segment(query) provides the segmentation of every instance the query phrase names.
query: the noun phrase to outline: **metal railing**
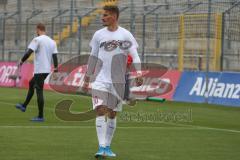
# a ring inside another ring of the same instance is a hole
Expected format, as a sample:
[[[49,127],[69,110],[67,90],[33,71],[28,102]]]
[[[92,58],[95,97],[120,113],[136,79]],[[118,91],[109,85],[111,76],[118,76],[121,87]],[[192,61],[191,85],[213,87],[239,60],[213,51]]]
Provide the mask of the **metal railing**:
[[[240,71],[240,0],[138,0],[119,0],[118,4],[121,10],[120,19],[120,25],[130,30],[139,43],[139,52],[143,61],[148,62],[152,61],[164,64],[171,68],[182,70],[190,69],[195,70],[220,71]],[[63,29],[67,24],[71,26],[74,19],[77,19],[78,24],[78,30],[62,41],[58,47],[60,52],[70,55],[80,54],[89,52],[89,43],[94,32],[102,27],[100,19],[101,14],[97,14],[88,26],[81,26],[82,19],[85,15],[90,14],[92,10],[96,10],[101,0],[55,0],[47,2],[32,0],[8,0],[8,4],[5,7],[0,5],[0,48],[1,60],[9,60],[9,53],[19,55],[19,53],[25,50],[26,46],[34,36],[35,25],[39,22],[44,22],[47,26],[48,34],[52,37]],[[10,56],[11,61],[18,56]]]

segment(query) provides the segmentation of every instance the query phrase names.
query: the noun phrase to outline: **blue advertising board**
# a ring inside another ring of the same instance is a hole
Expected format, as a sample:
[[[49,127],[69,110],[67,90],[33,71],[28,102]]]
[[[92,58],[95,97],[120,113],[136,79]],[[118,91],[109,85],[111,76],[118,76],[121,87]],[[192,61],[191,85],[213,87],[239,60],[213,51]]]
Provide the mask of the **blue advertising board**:
[[[232,73],[212,72],[208,73],[204,72],[188,71],[184,71],[186,72],[183,72],[173,97],[174,101],[193,102],[202,103],[207,102],[211,104],[217,104],[229,106],[235,106],[240,107],[240,73]],[[206,77],[208,77],[208,81],[207,82]]]

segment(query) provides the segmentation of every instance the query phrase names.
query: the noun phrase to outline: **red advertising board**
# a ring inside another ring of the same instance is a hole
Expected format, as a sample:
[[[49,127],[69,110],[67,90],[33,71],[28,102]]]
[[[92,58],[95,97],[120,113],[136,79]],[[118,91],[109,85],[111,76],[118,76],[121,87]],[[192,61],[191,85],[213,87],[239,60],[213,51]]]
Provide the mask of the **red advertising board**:
[[[165,81],[166,81],[172,85],[172,89],[168,92],[160,96],[162,98],[169,99],[167,100],[172,100],[173,98],[174,93],[178,84],[179,80],[181,76],[181,72],[176,70],[170,70],[166,72],[161,78]]]
[[[143,86],[139,87],[134,87],[130,90],[136,94],[148,94],[151,90],[159,92],[157,94],[153,94],[154,98],[157,95],[162,98],[169,99],[167,100],[172,100],[173,95],[181,75],[181,72],[173,70],[164,71],[163,75],[161,71],[156,70],[144,76],[144,82]],[[10,87],[19,86],[17,87],[27,88],[29,80],[33,77],[33,64],[23,64],[20,71],[17,68],[16,63],[9,62],[0,62],[0,86]],[[50,82],[60,87],[54,88],[62,92],[69,92],[73,93],[78,92],[83,81],[85,70],[86,72],[86,66],[82,66],[84,67],[79,67],[75,69],[70,73],[66,74],[63,72],[58,74],[58,79]],[[18,82],[9,78],[10,75],[16,75],[19,71],[21,78]],[[49,82],[49,75],[45,81],[45,89],[51,90]]]
[[[13,80],[9,77],[12,75],[16,75],[17,71],[17,68],[16,63],[12,62],[8,63],[10,62],[1,62],[0,65],[0,86],[9,87],[14,87],[16,85],[16,81]]]
[[[0,86],[9,87],[18,87],[27,88],[28,86],[29,81],[32,77],[33,73],[33,65],[27,63],[22,66],[21,69],[18,68],[15,62],[0,62]]]
[[[135,87],[137,86],[133,84],[130,85],[132,86],[131,91],[135,97],[143,98],[144,97],[155,97],[164,98],[170,100],[172,100],[172,98],[179,80],[181,73],[181,72],[174,70],[166,70],[152,69],[146,74],[144,74],[145,71],[143,71],[143,77],[144,81],[143,80],[143,85],[139,87]],[[131,82],[134,83],[134,81]]]

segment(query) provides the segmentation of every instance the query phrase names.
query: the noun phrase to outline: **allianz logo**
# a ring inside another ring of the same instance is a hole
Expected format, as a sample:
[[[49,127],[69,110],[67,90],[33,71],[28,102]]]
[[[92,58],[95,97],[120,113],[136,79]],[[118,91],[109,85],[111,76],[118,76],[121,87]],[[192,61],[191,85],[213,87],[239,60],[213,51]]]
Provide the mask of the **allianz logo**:
[[[217,78],[209,78],[208,85],[208,90],[207,88],[207,84],[205,78],[201,77],[198,77],[190,92],[189,91],[189,95],[201,96],[208,97],[224,98],[233,99],[239,99],[240,97],[240,84],[229,83],[219,82],[219,79]]]

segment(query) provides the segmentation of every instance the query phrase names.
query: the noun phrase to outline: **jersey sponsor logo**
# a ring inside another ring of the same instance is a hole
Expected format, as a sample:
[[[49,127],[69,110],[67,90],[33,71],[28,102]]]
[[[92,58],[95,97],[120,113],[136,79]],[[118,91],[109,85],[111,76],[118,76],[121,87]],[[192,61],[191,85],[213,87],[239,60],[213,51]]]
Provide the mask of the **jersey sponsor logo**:
[[[131,48],[132,44],[133,43],[129,41],[115,40],[110,40],[112,41],[107,41],[103,42],[100,44],[100,48],[104,47],[104,50],[108,52],[110,52],[118,48],[118,47],[122,50],[129,50],[127,49]]]
[[[208,90],[207,87],[207,81],[202,77],[197,77],[196,81],[189,93],[189,95],[192,95],[210,97],[226,98],[233,99],[239,99],[240,97],[240,84],[229,83],[219,82],[219,79],[217,78],[209,78],[208,85]]]

